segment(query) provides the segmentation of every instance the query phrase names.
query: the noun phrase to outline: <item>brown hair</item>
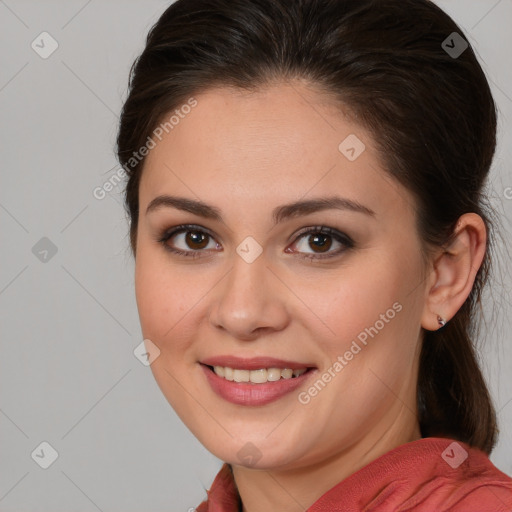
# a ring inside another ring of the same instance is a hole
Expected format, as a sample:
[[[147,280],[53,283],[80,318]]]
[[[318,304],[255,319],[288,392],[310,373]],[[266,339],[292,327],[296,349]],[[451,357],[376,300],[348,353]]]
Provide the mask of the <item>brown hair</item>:
[[[144,51],[133,64],[130,75],[129,94],[122,111],[117,142],[118,159],[128,174],[125,203],[131,221],[130,234],[132,251],[135,256],[139,201],[138,192],[144,161],[132,159],[166,115],[202,91],[219,85],[255,90],[278,79],[303,79],[347,105],[361,125],[370,130],[377,144],[385,170],[415,196],[419,232],[426,249],[448,244],[458,218],[469,211],[481,215],[491,236],[491,211],[482,192],[496,147],[496,109],[487,80],[470,44],[460,56],[446,51],[446,40],[453,49],[462,39],[453,39],[453,32],[464,34],[451,18],[429,0],[179,0],[172,4],[150,30]],[[496,415],[471,342],[476,336],[474,316],[490,269],[489,249],[467,300],[449,323],[437,332],[424,331],[417,391],[421,436],[451,437],[490,453],[497,438]]]

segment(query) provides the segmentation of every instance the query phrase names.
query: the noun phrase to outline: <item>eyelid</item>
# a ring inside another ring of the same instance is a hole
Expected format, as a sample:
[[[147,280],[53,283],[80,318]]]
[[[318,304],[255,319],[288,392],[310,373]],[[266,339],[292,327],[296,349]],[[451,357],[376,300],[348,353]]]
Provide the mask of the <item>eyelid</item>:
[[[176,234],[180,232],[192,231],[196,231],[203,232],[209,235],[210,237],[215,238],[215,236],[209,229],[199,225],[193,224],[181,224],[168,229],[163,230],[162,234],[161,234],[160,238],[165,238],[167,239]]]
[[[291,236],[293,241],[294,241],[306,234],[315,233],[319,233],[326,234],[343,239],[344,241],[353,243],[350,237],[344,233],[334,228],[324,225],[317,225],[303,228],[297,233]]]

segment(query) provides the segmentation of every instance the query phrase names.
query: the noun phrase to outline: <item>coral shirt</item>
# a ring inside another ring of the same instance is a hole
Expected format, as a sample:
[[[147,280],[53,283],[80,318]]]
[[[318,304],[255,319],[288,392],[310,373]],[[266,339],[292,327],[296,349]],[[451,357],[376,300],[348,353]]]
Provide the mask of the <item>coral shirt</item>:
[[[494,466],[485,453],[459,441],[441,438],[425,438],[401,445],[386,453],[343,480],[318,499],[306,512],[512,512],[512,479]],[[207,501],[203,501],[197,508],[197,512],[238,512],[242,511],[240,498],[235,484],[230,466],[224,463],[207,494]]]

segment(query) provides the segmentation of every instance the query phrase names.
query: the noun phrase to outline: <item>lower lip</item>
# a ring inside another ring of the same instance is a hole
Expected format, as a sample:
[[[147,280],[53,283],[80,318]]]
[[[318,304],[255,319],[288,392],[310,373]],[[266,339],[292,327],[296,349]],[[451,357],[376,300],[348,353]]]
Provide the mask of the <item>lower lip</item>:
[[[292,392],[304,383],[316,370],[310,369],[306,372],[298,377],[287,379],[282,378],[278,381],[263,383],[240,383],[226,380],[225,378],[219,376],[207,366],[201,363],[201,366],[212,389],[221,397],[230,402],[238,405],[253,406],[265,405],[278,399]]]

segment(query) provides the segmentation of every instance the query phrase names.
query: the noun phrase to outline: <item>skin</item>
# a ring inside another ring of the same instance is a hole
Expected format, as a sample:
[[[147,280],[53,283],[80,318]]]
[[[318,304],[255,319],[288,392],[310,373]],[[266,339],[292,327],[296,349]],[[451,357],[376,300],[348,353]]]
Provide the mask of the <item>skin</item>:
[[[209,89],[196,97],[198,105],[148,153],[141,180],[135,279],[137,304],[144,338],[151,340],[161,351],[151,367],[158,385],[177,414],[204,446],[221,460],[231,463],[245,512],[276,510],[303,511],[341,480],[394,447],[421,438],[416,412],[416,384],[422,329],[438,330],[437,314],[449,321],[467,298],[485,251],[485,227],[480,217],[469,213],[460,218],[455,241],[449,249],[437,249],[425,263],[411,194],[384,171],[370,134],[317,90],[302,81],[276,83],[252,93],[226,88]],[[258,407],[235,405],[220,398],[210,387],[198,362],[208,357],[227,354],[243,357],[268,356],[302,362],[317,368],[317,376],[305,386],[272,403]],[[297,397],[350,348],[357,335],[374,324],[396,302],[403,307],[308,404],[301,404]],[[273,208],[294,201],[336,195],[351,199],[374,211],[374,216],[354,211],[330,209],[288,219],[274,227],[271,216]],[[162,193],[206,202],[222,211],[222,223],[166,206],[146,214],[148,204]],[[347,248],[328,235],[329,253],[345,250],[329,259],[305,260],[300,255],[325,255],[311,241],[312,235],[296,236],[300,229],[329,226],[353,238],[354,248]],[[187,252],[202,252],[195,258],[171,254],[158,240],[164,231],[181,224],[196,224],[214,234],[202,244],[187,244],[184,232],[165,242]],[[349,134],[356,134],[367,149],[352,163],[337,148]],[[252,264],[239,257],[235,248],[249,235],[264,249]],[[249,442],[257,447],[260,457],[251,467],[236,454]]]

